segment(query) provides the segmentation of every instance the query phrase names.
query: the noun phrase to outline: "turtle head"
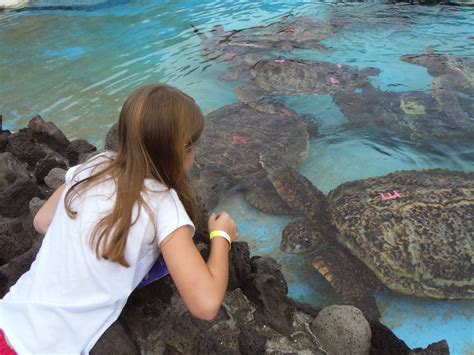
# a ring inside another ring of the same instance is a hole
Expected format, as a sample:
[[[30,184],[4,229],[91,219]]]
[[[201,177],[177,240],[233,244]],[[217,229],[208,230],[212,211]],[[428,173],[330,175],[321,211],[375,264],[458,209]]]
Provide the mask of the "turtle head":
[[[303,254],[311,252],[325,241],[324,235],[318,230],[314,224],[306,220],[298,220],[300,221],[293,222],[287,225],[282,232],[282,239],[280,245],[280,250],[287,253]]]

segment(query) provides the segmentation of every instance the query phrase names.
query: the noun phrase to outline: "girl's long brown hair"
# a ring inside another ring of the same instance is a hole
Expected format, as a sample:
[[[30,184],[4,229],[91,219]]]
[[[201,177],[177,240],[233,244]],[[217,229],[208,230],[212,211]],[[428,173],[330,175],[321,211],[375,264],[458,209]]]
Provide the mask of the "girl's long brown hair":
[[[116,156],[108,162],[96,173],[73,184],[66,194],[65,199],[66,212],[73,219],[77,213],[72,210],[71,204],[80,191],[97,184],[103,179],[114,179],[116,183],[116,201],[111,213],[102,218],[95,227],[91,235],[90,242],[97,256],[119,263],[124,266],[129,266],[124,254],[130,228],[136,221],[132,221],[132,212],[134,205],[138,202],[139,210],[143,207],[154,223],[156,236],[156,223],[153,212],[146,203],[141,194],[144,188],[144,179],[149,178],[156,179],[168,188],[176,191],[193,223],[196,219],[196,199],[183,167],[187,152],[199,138],[204,126],[204,118],[200,109],[193,99],[179,90],[163,84],[142,86],[130,95],[125,102],[120,113],[118,125],[118,144]]]

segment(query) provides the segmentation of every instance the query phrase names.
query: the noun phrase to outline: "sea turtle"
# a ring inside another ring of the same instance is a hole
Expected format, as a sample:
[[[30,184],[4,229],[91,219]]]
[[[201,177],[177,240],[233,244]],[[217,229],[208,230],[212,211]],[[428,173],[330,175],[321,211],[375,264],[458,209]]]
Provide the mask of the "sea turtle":
[[[274,59],[270,60],[260,60],[251,69],[252,80],[236,87],[236,92],[241,101],[260,111],[274,113],[277,109],[274,103],[267,99],[265,95],[286,95],[309,94],[317,95],[332,94],[341,91],[351,91],[369,85],[368,76],[378,75],[380,69],[371,67],[359,69],[355,67],[343,64],[335,64],[331,62],[290,59]]]
[[[474,139],[474,121],[461,119],[454,121],[448,117],[446,113],[431,95],[418,91],[397,92],[383,91],[367,86],[358,92],[352,91],[342,91],[334,94],[334,100],[349,121],[349,126],[353,127],[370,126],[389,128],[404,137],[418,143],[433,141],[457,141]],[[474,99],[460,98],[459,101],[464,110],[474,116]]]
[[[275,213],[291,213],[290,209],[279,197],[270,183],[265,177],[265,173],[259,162],[259,154],[264,152],[277,153],[286,159],[290,165],[295,166],[305,157],[309,146],[308,140],[310,135],[315,133],[304,119],[293,111],[283,108],[276,114],[271,114],[259,112],[242,103],[235,103],[218,109],[206,115],[206,124],[205,129],[196,148],[195,169],[193,179],[195,185],[200,193],[206,195],[203,199],[209,209],[215,207],[220,193],[237,185],[244,189],[246,198],[252,205],[263,211]]]
[[[279,50],[288,51],[294,48],[327,49],[320,42],[342,28],[344,23],[340,21],[330,20],[320,20],[305,16],[297,16],[289,15],[282,18],[275,22],[268,25],[258,26],[236,30],[226,31],[222,25],[217,25],[213,27],[209,35],[205,34],[192,25],[194,32],[198,35],[202,42],[203,52],[203,56],[207,58],[223,61],[235,60],[236,58],[245,56],[246,54],[258,52],[262,49],[267,49],[263,53],[273,50]]]
[[[474,287],[473,241],[474,233],[474,172],[465,172],[436,169],[416,171],[400,171],[383,176],[345,183],[332,190],[327,197],[295,169],[284,163],[280,157],[261,155],[261,162],[277,192],[288,205],[307,218],[291,223],[284,228],[281,247],[286,252],[313,253],[313,265],[331,284],[342,297],[343,301],[359,307],[368,318],[377,319],[380,315],[372,292],[385,287],[396,292],[409,295],[442,299],[474,299]]]
[[[474,120],[474,118],[464,111],[459,101],[458,92],[474,97],[474,58],[429,53],[425,54],[412,54],[404,55],[400,57],[402,61],[426,67],[428,69],[428,73],[434,77],[432,84],[432,94],[449,117],[454,121]]]

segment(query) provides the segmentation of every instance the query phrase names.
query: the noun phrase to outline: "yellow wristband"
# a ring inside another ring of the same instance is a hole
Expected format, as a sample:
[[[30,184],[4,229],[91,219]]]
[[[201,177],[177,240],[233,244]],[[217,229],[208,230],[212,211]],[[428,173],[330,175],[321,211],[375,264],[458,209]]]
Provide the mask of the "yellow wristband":
[[[230,251],[232,241],[230,236],[224,231],[220,230],[214,230],[216,231],[211,231],[210,236],[210,240],[211,240],[216,237],[222,237],[227,240],[227,241],[229,244],[229,249]]]

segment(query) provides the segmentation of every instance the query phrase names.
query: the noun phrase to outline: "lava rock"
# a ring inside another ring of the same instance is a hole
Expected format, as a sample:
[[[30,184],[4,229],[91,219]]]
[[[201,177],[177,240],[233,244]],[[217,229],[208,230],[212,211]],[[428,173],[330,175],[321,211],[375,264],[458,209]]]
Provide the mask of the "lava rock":
[[[30,120],[28,124],[28,128],[30,129],[33,136],[39,143],[44,143],[51,148],[56,151],[61,153],[69,146],[70,142],[67,138],[57,126],[52,122],[45,122],[39,114]]]
[[[83,157],[87,156],[91,153],[97,151],[96,147],[85,140],[79,139],[71,142],[69,146],[65,149],[65,153],[68,160],[71,166],[76,165],[84,160]]]
[[[240,288],[243,282],[251,272],[250,258],[250,254],[248,244],[243,242],[233,242],[232,245],[229,257],[229,277],[228,290],[232,290],[238,288]]]
[[[32,246],[32,241],[30,236],[24,231],[21,218],[0,218],[0,265],[6,264],[9,261],[15,257],[24,253]]]
[[[0,215],[13,218],[23,216],[29,214],[29,202],[34,197],[42,197],[42,193],[36,185],[32,179],[22,178],[17,180],[11,185],[0,192]]]
[[[3,152],[5,153],[0,153],[0,190],[2,190],[14,183],[17,179],[22,178],[30,178],[27,170],[23,163],[17,159],[14,155],[8,152]]]
[[[281,289],[278,287],[279,281],[275,276],[268,274],[259,274],[251,273],[243,285],[244,292],[248,299],[257,306],[256,316],[260,324],[266,324],[282,334],[287,335],[291,333],[292,329],[293,316],[296,308],[294,302],[285,295],[281,293]]]
[[[3,153],[5,150],[8,143],[8,137],[12,134],[8,131],[1,131],[1,128],[0,130],[0,153]]]
[[[251,272],[259,274],[269,274],[275,277],[276,281],[276,285],[283,296],[288,293],[288,288],[287,283],[281,271],[281,266],[273,259],[269,257],[254,256],[251,260]]]
[[[372,322],[370,324],[372,336],[371,339],[371,344],[370,355],[380,355],[385,354],[402,355],[409,354],[410,349],[405,342],[398,338],[396,336],[389,328],[379,322]]]
[[[322,346],[329,354],[348,355],[362,355],[369,354],[371,338],[371,329],[369,324],[359,309],[352,306],[344,305],[336,305],[323,308],[313,322],[312,329],[319,339]]]
[[[56,189],[60,186],[65,182],[65,175],[67,171],[65,169],[57,168],[53,168],[44,179],[45,182],[47,186],[54,190]]]
[[[34,197],[30,200],[29,204],[29,208],[31,216],[34,217],[42,206],[43,206],[46,201],[37,197]]]
[[[66,164],[62,161],[50,156],[47,156],[36,163],[34,174],[38,182],[44,182],[44,179],[53,168],[56,168],[67,169],[67,168]]]
[[[108,150],[115,151],[117,150],[118,142],[118,123],[116,123],[111,126],[106,136],[104,149]]]
[[[409,353],[411,354],[436,355],[448,355],[450,354],[448,344],[446,340],[441,340],[441,341],[434,343],[430,344],[426,349],[419,348],[413,349],[413,351]]]
[[[8,143],[6,147],[6,151],[10,152],[17,158],[21,161],[27,163],[29,167],[34,168],[37,162],[43,158],[47,155],[42,146],[36,142],[32,136],[27,133],[23,132],[18,132],[10,135],[8,141]]]

